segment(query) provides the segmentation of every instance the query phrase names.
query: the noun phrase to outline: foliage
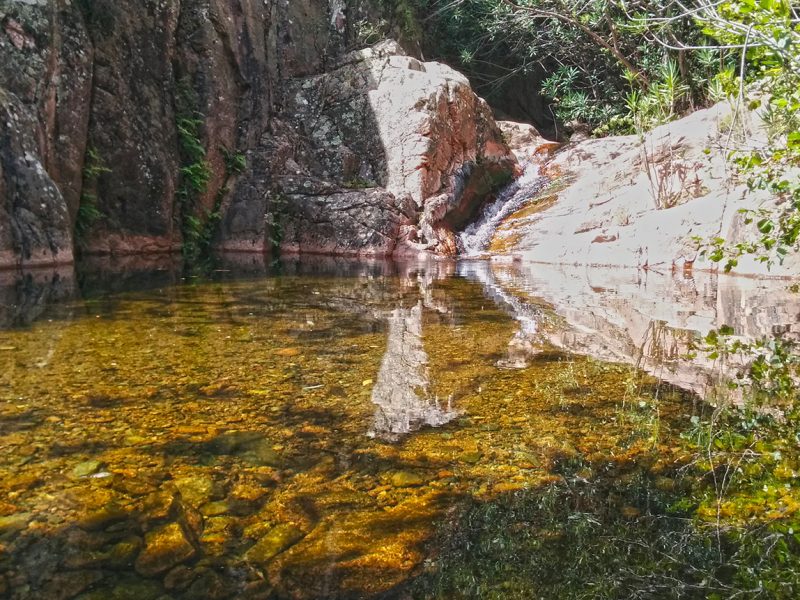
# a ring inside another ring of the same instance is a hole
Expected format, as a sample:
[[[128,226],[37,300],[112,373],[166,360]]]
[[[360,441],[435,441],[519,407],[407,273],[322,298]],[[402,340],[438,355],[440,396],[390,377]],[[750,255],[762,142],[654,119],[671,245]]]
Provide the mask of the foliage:
[[[427,4],[426,0],[373,0],[372,5],[377,6],[380,17],[369,14],[369,18],[362,18],[355,21],[353,28],[353,42],[357,47],[372,45],[388,37],[396,37],[403,41],[418,43],[422,36],[419,15],[423,6]]]
[[[586,479],[579,474],[586,467],[565,464],[563,480],[540,490],[517,492],[486,503],[476,503],[458,518],[458,525],[450,523],[439,558],[413,588],[412,598],[607,598],[726,598],[735,597],[791,598],[800,588],[798,543],[788,527],[767,528],[763,527],[724,528],[691,518],[701,499],[682,497],[684,492],[660,491],[653,480],[638,473],[627,474],[613,486],[602,478]],[[699,488],[700,498],[707,487]]]
[[[82,192],[74,226],[76,244],[80,248],[85,244],[86,238],[92,226],[105,215],[97,207],[96,196],[87,190],[95,186],[100,175],[113,172],[107,166],[96,148],[91,145],[87,147],[83,171]]]
[[[726,52],[702,46],[705,36],[694,23],[678,20],[669,23],[668,33],[698,45],[696,49],[673,49],[651,42],[650,25],[631,18],[631,13],[656,15],[663,10],[663,2],[637,1],[634,6],[603,0],[580,2],[576,0],[428,0],[429,10],[442,53],[473,77],[479,92],[490,98],[517,74],[540,79],[540,92],[548,99],[555,116],[562,122],[582,121],[604,133],[629,132],[633,130],[632,116],[627,103],[632,89],[644,104],[636,106],[640,113],[658,110],[670,117],[708,101],[715,74],[730,60]]]
[[[800,349],[796,340],[780,334],[771,337],[750,341],[735,335],[733,328],[724,325],[719,328],[710,331],[695,348],[705,354],[709,359],[719,362],[721,368],[732,366],[738,367],[734,378],[728,385],[743,390],[749,408],[765,407],[774,408],[782,406],[791,412],[800,398]]]
[[[736,94],[736,101],[741,110],[759,110],[771,139],[765,147],[734,151],[731,156],[752,191],[764,191],[780,202],[777,210],[754,209],[744,211],[745,222],[756,226],[758,237],[755,241],[730,245],[721,237],[704,244],[704,252],[712,261],[723,263],[726,272],[735,267],[742,255],[753,255],[756,259],[769,265],[782,260],[791,251],[800,249],[800,120],[800,23],[795,7],[785,0],[732,0],[714,5],[700,4],[704,9],[697,17],[706,34],[716,39],[721,44],[741,49],[741,63],[738,76],[726,75],[728,91]],[[745,101],[745,89],[750,89],[756,99],[750,102]]]
[[[288,198],[281,193],[273,193],[268,198],[267,207],[267,211],[265,215],[265,220],[267,228],[267,238],[274,252],[278,253],[285,234],[284,227],[285,218],[288,205]]]
[[[197,205],[201,197],[207,190],[212,174],[210,165],[206,159],[206,150],[201,138],[201,131],[204,117],[196,110],[198,102],[190,81],[185,78],[179,81],[176,97],[176,128],[181,158],[180,181],[176,194],[177,204],[183,240],[182,251],[187,260],[197,259],[207,249],[211,234],[206,229],[207,215],[198,215]]]

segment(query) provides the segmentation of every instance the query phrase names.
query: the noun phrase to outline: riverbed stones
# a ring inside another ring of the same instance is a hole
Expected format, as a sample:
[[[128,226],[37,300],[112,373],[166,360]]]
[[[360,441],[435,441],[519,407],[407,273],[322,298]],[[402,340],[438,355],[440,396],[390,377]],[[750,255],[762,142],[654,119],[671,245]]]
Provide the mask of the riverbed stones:
[[[145,537],[145,547],[136,559],[135,564],[136,571],[142,575],[148,577],[161,573],[195,556],[196,550],[178,523],[169,523],[147,533]]]
[[[198,507],[210,501],[212,498],[221,494],[222,490],[211,475],[204,473],[194,473],[176,478],[173,482],[181,495],[182,500],[192,506]]]
[[[218,436],[208,443],[209,451],[219,455],[230,455],[235,456],[254,466],[266,466],[277,467],[282,466],[283,462],[278,452],[273,449],[274,443],[258,431],[229,431]]]
[[[244,557],[246,560],[259,563],[263,563],[268,561],[276,556],[298,541],[303,538],[304,534],[300,529],[291,524],[279,524],[273,528],[253,546],[248,550]]]
[[[230,596],[231,594],[229,589],[222,577],[215,571],[211,569],[206,569],[200,573],[189,587],[183,596],[187,600],[221,600]]]
[[[101,461],[95,460],[87,460],[89,461],[84,461],[78,464],[72,469],[71,474],[72,478],[85,478],[98,472],[102,468],[103,464]]]
[[[149,600],[166,599],[163,593],[163,589],[158,582],[131,577],[124,577],[123,581],[93,590],[80,595],[74,600]]]
[[[121,505],[117,502],[113,501],[95,510],[86,511],[79,516],[76,522],[80,527],[89,530],[101,530],[116,522],[125,521],[129,517],[131,512],[129,507]]]
[[[389,590],[405,578],[422,560],[421,544],[428,539],[433,518],[439,509],[442,496],[434,492],[414,497],[386,510],[362,510],[324,518],[317,527],[298,543],[274,558],[269,566],[270,581],[282,594],[299,599],[319,598],[326,594],[326,589],[335,589],[342,597],[378,595]],[[324,580],[310,575],[316,572],[326,572]]]
[[[403,470],[391,473],[389,480],[393,486],[398,488],[419,486],[424,484],[425,480],[419,473],[408,471],[401,471]]]
[[[86,590],[104,578],[105,574],[99,570],[78,570],[76,571],[64,572],[55,574],[48,584],[43,588],[41,597],[56,600],[66,600],[74,597]]]
[[[184,565],[178,565],[169,571],[164,578],[163,582],[165,589],[170,591],[175,590],[179,591],[187,588],[199,574],[197,569],[190,568]]]
[[[16,513],[5,516],[0,516],[0,538],[16,533],[27,528],[32,516],[30,513]]]

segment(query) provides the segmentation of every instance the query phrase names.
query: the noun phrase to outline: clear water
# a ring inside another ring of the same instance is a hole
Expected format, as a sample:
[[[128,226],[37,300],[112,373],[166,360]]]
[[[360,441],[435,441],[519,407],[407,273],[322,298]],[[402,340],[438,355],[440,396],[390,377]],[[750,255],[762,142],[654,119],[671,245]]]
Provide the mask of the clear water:
[[[620,523],[642,543],[654,535],[646,518],[667,514],[655,495],[676,494],[677,468],[691,459],[679,435],[702,406],[697,397],[652,377],[630,365],[641,361],[631,352],[641,324],[625,312],[639,306],[673,330],[700,331],[715,320],[693,321],[686,304],[698,315],[697,282],[617,280],[616,292],[581,273],[482,262],[413,264],[357,263],[335,260],[267,263],[247,256],[207,277],[184,277],[174,265],[94,266],[75,277],[71,272],[7,275],[2,290],[0,345],[0,597],[46,599],[257,598],[483,597],[487,585],[512,583],[515,597],[546,596],[564,561],[590,548],[582,537],[551,549],[550,570],[495,572],[459,553],[470,530],[493,548],[499,520],[516,528],[499,530],[540,542],[574,534],[575,517],[601,505],[592,518],[601,532],[617,531]],[[747,299],[777,293],[755,286],[735,292],[744,325],[769,328],[783,320],[779,308],[754,315]],[[566,486],[581,498],[555,504],[573,509],[542,524],[526,513]],[[725,285],[708,288],[699,306],[716,306]],[[573,573],[569,584],[579,589],[588,583]],[[686,294],[654,299],[677,286]],[[704,365],[684,366],[678,372],[703,372]]]

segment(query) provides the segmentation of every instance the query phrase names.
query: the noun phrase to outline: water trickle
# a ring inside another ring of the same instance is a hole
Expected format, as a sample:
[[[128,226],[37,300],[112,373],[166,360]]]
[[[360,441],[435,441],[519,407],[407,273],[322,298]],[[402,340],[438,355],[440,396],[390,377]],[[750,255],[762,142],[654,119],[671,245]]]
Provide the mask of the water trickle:
[[[523,174],[500,192],[495,200],[484,208],[480,217],[464,229],[458,239],[460,253],[464,257],[479,257],[485,254],[496,229],[505,219],[516,211],[528,200],[543,189],[548,180],[541,172],[542,163],[534,158],[524,166]]]

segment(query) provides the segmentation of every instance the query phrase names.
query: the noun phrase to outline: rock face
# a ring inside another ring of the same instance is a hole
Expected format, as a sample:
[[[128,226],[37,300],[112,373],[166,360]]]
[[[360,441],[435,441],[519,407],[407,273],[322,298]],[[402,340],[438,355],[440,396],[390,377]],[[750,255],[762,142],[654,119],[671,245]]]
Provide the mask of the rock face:
[[[696,237],[705,241],[720,236],[731,244],[756,238],[755,226],[745,225],[740,209],[771,205],[773,199],[750,192],[745,183],[732,176],[732,167],[726,158],[730,147],[756,147],[765,140],[754,114],[744,114],[734,119],[731,106],[724,102],[706,110],[698,111],[681,120],[657,128],[642,138],[631,136],[588,140],[566,146],[544,167],[556,186],[530,202],[498,229],[492,245],[527,260],[551,263],[635,267],[663,270],[688,267],[712,269],[717,265],[703,259],[697,249]],[[800,269],[800,257],[796,254],[767,271],[767,265],[743,256],[734,272],[740,273],[796,276]]]
[[[177,251],[188,236],[202,237],[227,250],[268,250],[383,255],[405,248],[451,252],[449,231],[471,216],[482,195],[510,173],[513,163],[484,103],[473,94],[464,78],[446,67],[405,57],[396,43],[348,54],[357,43],[355,23],[366,14],[379,15],[383,5],[376,2],[245,0],[171,0],[143,3],[130,0],[29,0],[0,0],[0,266],[71,262],[74,246],[83,252],[115,255]],[[437,197],[437,210],[426,210],[426,200]]]
[[[346,54],[326,73],[287,82],[284,107],[265,145],[257,151],[256,162],[265,168],[254,171],[233,197],[223,225],[221,247],[230,250],[266,250],[273,244],[288,252],[381,255],[429,250],[445,254],[455,254],[453,231],[474,215],[485,196],[509,179],[516,163],[492,118],[488,106],[472,92],[465,78],[442,64],[421,62],[406,55],[395,42],[385,42],[375,47]]]
[[[37,153],[37,144],[32,133],[35,129],[35,124],[20,101],[0,88],[0,266],[20,263],[31,266],[72,261],[72,240],[70,223],[65,200],[55,183],[48,174]]]

